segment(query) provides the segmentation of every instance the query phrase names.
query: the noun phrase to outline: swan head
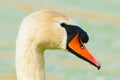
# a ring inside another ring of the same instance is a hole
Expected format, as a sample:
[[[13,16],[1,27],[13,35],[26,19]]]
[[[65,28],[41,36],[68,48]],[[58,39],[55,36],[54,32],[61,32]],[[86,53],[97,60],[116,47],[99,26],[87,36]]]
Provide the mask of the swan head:
[[[19,41],[21,41],[23,40],[27,42],[22,43],[26,45],[30,44],[29,45],[30,47],[38,51],[42,50],[43,51],[47,49],[63,49],[68,51],[74,54],[80,58],[86,61],[95,66],[99,69],[100,69],[100,65],[98,61],[93,57],[87,49],[84,44],[88,42],[89,38],[87,33],[81,28],[72,21],[71,19],[64,15],[58,12],[50,10],[43,10],[34,13],[26,17],[22,23],[21,26],[19,34],[18,39],[18,43],[20,43]],[[22,38],[22,39],[19,38],[23,37]]]

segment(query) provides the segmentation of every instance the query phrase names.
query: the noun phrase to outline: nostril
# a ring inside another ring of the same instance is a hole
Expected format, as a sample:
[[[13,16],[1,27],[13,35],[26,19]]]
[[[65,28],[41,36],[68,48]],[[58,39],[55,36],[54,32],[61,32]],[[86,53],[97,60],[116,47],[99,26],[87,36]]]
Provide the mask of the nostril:
[[[62,23],[60,24],[62,27],[66,27],[68,25],[66,23]]]

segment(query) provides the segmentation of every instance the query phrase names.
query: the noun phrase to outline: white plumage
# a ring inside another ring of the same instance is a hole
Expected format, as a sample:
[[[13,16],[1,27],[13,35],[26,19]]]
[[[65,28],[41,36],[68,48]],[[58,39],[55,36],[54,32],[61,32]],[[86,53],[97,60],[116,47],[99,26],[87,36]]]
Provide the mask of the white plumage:
[[[56,12],[49,10],[44,10],[40,11],[33,13],[25,18],[22,23],[20,27],[20,28],[17,40],[16,47],[16,66],[17,76],[17,80],[43,80],[45,79],[44,68],[44,51],[47,49],[66,49],[66,43],[67,35],[65,31],[65,29],[60,26],[60,23],[65,22],[65,23],[69,23],[71,22],[69,18],[57,12]]]

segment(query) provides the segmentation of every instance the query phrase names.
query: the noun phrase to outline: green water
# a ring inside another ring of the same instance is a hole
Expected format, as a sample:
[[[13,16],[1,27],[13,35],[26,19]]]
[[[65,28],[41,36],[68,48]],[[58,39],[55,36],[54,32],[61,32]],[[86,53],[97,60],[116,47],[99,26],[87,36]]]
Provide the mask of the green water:
[[[1,0],[0,3],[0,75],[15,75],[15,46],[16,36],[17,38],[18,27],[23,18],[30,13],[31,13],[31,10],[39,10],[43,8],[52,8],[57,9],[64,13],[62,14],[67,14],[83,28],[87,31],[90,37],[90,41],[86,45],[90,51],[100,62],[102,67],[99,71],[94,67],[90,65],[84,61],[69,53],[64,52],[66,51],[56,50],[54,51],[48,50],[45,52],[46,68],[46,74],[48,75],[52,75],[57,76],[56,80],[109,80],[120,80],[120,67],[119,69],[120,63],[120,36],[120,4],[119,6],[120,1],[118,0],[66,0],[58,0],[60,1],[54,0],[45,1],[41,0],[33,0],[26,1],[22,0],[16,1],[18,0],[11,0],[9,1],[5,0]],[[84,16],[74,15],[70,15],[72,14],[67,11],[85,11],[83,15]],[[102,16],[97,18],[92,17],[88,14],[94,14],[98,15],[102,14]],[[0,80],[13,80],[11,79],[2,79],[0,76]]]

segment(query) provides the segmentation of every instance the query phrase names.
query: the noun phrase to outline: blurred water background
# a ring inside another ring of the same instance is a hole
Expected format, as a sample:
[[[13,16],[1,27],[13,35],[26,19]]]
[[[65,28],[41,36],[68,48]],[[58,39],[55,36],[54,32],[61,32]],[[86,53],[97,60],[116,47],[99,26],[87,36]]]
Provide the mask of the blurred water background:
[[[18,27],[25,16],[26,16],[32,12],[46,8],[48,9],[52,9],[57,10],[66,15],[70,17],[76,22],[84,29],[89,33],[90,39],[88,43],[86,45],[91,53],[100,61],[102,67],[99,71],[94,67],[90,65],[84,61],[71,54],[61,50],[56,50],[54,51],[48,50],[45,52],[46,70],[46,80],[120,80],[120,0],[0,0],[0,80],[16,80],[15,63],[15,43],[18,31]]]

